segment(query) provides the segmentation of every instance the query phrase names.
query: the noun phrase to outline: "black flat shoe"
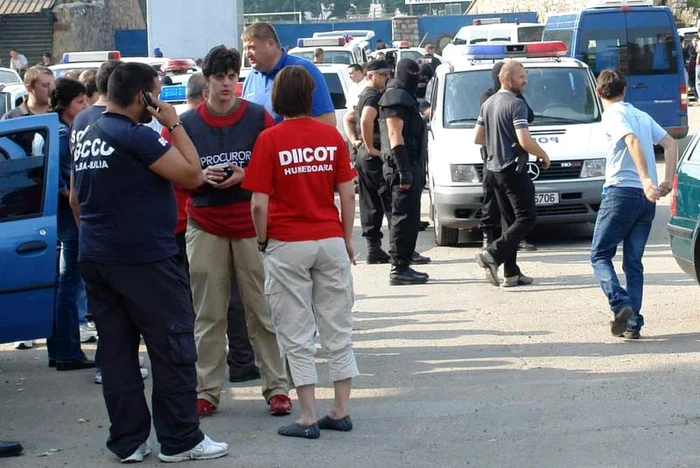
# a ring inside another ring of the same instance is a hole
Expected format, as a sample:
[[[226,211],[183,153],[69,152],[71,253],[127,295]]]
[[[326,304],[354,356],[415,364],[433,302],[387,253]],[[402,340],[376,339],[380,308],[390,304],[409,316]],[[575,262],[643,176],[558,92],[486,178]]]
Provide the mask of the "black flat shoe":
[[[66,371],[77,370],[90,369],[95,368],[95,362],[86,358],[74,361],[67,361],[63,362],[59,361],[56,362],[56,371]]]
[[[318,420],[318,425],[320,429],[325,430],[331,430],[347,432],[352,430],[353,426],[352,422],[348,414],[344,418],[338,419],[334,419],[329,416],[326,416]]]
[[[304,438],[309,439],[318,439],[320,436],[320,431],[319,424],[315,423],[309,426],[305,426],[295,423],[290,425],[281,427],[278,430],[278,434],[283,436]]]
[[[429,257],[420,255],[418,252],[414,252],[411,259],[410,263],[413,265],[423,265],[427,264],[431,262],[431,260]]]
[[[51,368],[55,368],[56,366],[56,360],[54,359],[49,359],[48,363],[48,367]]]
[[[0,457],[8,457],[17,456],[21,454],[23,450],[22,446],[19,442],[9,441],[0,441]]]
[[[229,371],[229,381],[233,383],[240,383],[260,379],[261,375],[258,368],[254,367],[244,371],[245,372],[235,372]]]

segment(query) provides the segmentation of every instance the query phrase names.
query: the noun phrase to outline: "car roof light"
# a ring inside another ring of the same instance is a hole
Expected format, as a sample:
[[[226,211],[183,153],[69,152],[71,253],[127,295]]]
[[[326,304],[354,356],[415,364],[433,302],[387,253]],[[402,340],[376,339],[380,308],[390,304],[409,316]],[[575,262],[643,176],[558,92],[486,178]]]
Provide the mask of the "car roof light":
[[[410,48],[410,43],[407,41],[394,41],[392,44],[393,47],[401,49]]]
[[[472,25],[483,25],[496,24],[500,24],[502,19],[498,18],[477,18],[472,21]]]
[[[565,56],[567,52],[567,47],[562,41],[551,41],[549,42],[523,43],[503,44],[481,44],[469,45],[466,47],[464,55],[468,58],[474,60],[500,60],[500,59],[521,57],[528,58],[553,58]]]
[[[160,94],[160,100],[167,102],[183,102],[187,100],[186,93],[186,85],[173,85],[171,86],[162,86]]]
[[[334,46],[344,46],[346,43],[346,38],[341,36],[336,37],[309,38],[299,38],[297,41],[297,47],[311,47]]]
[[[654,6],[653,0],[591,0],[588,4],[588,8],[607,8],[620,7],[624,11],[629,11],[629,7],[645,7]]]
[[[171,59],[164,62],[161,66],[161,71],[166,72],[184,72],[196,69],[196,64],[194,60],[188,59]]]
[[[61,62],[64,63],[90,62],[94,61],[121,60],[121,55],[119,51],[90,51],[88,52],[68,52],[63,54]]]

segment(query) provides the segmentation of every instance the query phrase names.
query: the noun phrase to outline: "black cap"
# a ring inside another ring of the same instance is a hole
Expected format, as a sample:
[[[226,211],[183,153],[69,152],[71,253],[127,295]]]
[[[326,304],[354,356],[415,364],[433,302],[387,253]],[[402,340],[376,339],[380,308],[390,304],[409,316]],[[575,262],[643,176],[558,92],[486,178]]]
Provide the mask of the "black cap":
[[[390,71],[391,68],[386,60],[379,59],[375,59],[370,61],[367,65],[365,69],[368,72],[386,71]]]

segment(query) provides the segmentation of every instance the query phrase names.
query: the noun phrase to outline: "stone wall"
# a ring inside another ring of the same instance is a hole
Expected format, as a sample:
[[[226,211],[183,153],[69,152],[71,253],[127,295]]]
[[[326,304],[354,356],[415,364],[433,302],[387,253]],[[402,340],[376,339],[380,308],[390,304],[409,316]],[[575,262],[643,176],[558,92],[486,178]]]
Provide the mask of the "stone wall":
[[[392,35],[393,41],[408,41],[411,46],[416,46],[420,43],[420,38],[418,21],[418,17],[412,16],[400,16],[398,17],[394,17],[392,21]]]
[[[54,56],[58,58],[65,52],[74,51],[111,50],[115,49],[115,30],[120,29],[146,29],[146,24],[138,0],[87,0],[78,2],[62,2],[56,5],[53,11],[57,20],[54,26]]]

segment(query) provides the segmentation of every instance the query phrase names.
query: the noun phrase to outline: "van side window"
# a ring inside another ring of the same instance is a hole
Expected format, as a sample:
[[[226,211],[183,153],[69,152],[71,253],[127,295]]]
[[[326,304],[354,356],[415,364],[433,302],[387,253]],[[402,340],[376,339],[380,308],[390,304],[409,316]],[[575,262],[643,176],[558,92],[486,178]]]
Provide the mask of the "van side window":
[[[628,33],[629,63],[630,69],[629,74],[634,75],[677,74],[677,70],[676,57],[674,57],[674,36],[671,28],[629,28]]]
[[[46,130],[33,130],[4,135],[0,135],[0,191],[0,223],[16,220],[22,218],[41,216],[43,212],[43,206],[46,170],[45,166],[46,156],[43,151],[44,145],[39,146],[33,143],[39,140],[46,141]]]
[[[616,68],[621,70],[624,74],[628,74],[629,70],[629,62],[626,44],[626,33],[624,29],[581,29],[580,47],[582,59],[594,72],[596,76],[603,70],[607,68]]]

